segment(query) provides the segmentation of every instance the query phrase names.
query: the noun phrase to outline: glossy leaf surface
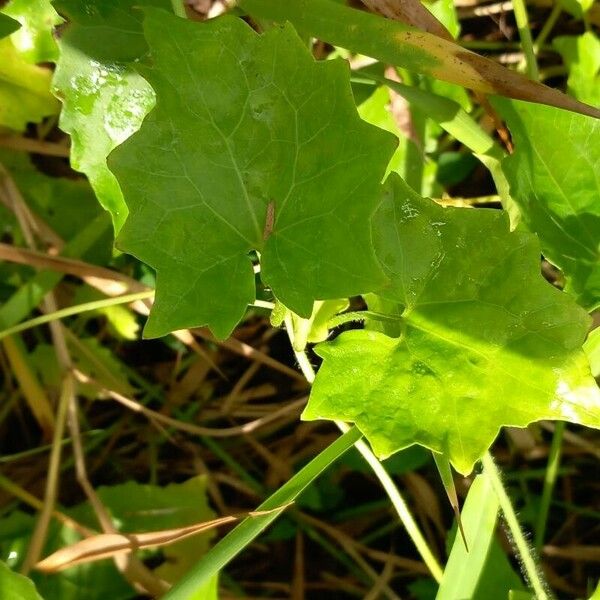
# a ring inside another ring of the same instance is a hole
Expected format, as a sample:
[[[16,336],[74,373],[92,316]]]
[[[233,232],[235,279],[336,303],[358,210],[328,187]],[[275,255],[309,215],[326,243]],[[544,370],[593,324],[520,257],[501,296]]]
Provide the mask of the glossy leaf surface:
[[[442,208],[413,194],[400,179],[392,176],[388,182],[387,195],[374,220],[376,251],[392,284],[378,293],[389,304],[401,305],[400,337],[389,337],[379,331],[361,330],[342,333],[336,340],[315,347],[323,360],[303,419],[339,419],[355,422],[381,458],[416,443],[447,455],[457,470],[466,475],[495,438],[501,426],[523,426],[540,419],[561,419],[600,427],[600,393],[589,372],[589,365],[581,350],[590,320],[567,296],[544,281],[539,270],[539,244],[531,234],[509,233],[507,215],[499,211]]]
[[[77,170],[86,174],[102,206],[111,213],[115,230],[119,230],[127,216],[127,208],[117,181],[106,165],[106,158],[113,149],[136,131],[154,102],[154,94],[147,82],[130,66],[132,62],[140,59],[147,51],[141,28],[142,13],[139,6],[170,6],[169,0],[94,0],[84,3],[77,0],[56,0],[55,7],[69,19],[69,25],[59,40],[60,54],[53,82],[55,92],[63,104],[59,126],[72,136],[71,164]]]
[[[157,93],[157,105],[137,133],[114,152],[109,162],[123,189],[131,213],[118,240],[118,246],[157,269],[157,299],[144,333],[155,337],[180,328],[208,324],[217,336],[228,336],[255,297],[254,273],[248,253],[257,249],[261,255],[261,277],[282,303],[301,316],[309,317],[314,300],[341,298],[377,288],[384,279],[373,252],[369,222],[381,194],[380,182],[395,144],[394,137],[360,120],[353,102],[346,64],[341,61],[315,62],[290,25],[258,35],[241,19],[225,17],[200,24],[182,20],[160,11],[148,11],[145,26],[153,66],[142,71]]]
[[[515,145],[515,153],[503,160],[503,168],[510,185],[511,195],[519,207],[523,221],[530,230],[538,234],[544,255],[564,272],[567,278],[567,290],[574,294],[584,307],[591,309],[600,305],[600,121],[556,109],[518,102],[498,101],[496,105],[507,122]]]

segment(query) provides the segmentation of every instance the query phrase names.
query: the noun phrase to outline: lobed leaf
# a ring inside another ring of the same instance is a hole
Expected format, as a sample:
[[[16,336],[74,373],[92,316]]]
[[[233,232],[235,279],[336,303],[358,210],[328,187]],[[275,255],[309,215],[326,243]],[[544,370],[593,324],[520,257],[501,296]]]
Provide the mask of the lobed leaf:
[[[315,62],[290,25],[258,35],[242,20],[228,16],[199,24],[149,9],[143,26],[151,51],[152,66],[142,71],[156,92],[157,104],[138,133],[113,152],[109,162],[125,194],[130,214],[118,239],[118,246],[157,269],[157,297],[144,334],[159,337],[175,329],[206,324],[220,337],[228,336],[255,297],[255,280],[249,253],[255,249],[261,255],[261,277],[282,303],[301,316],[310,316],[314,300],[343,298],[377,288],[385,280],[373,253],[369,221],[381,194],[380,182],[395,144],[394,137],[359,120],[350,89],[347,65],[342,61]]]
[[[491,445],[501,426],[523,426],[541,419],[560,419],[600,427],[600,392],[589,372],[589,366],[581,349],[589,324],[588,316],[564,294],[547,283],[539,272],[539,245],[531,233],[509,232],[507,215],[501,211],[442,208],[415,195],[398,177],[389,176],[386,195],[374,219],[376,251],[392,284],[379,291],[381,305],[399,306],[400,320],[399,337],[392,338],[377,330],[347,331],[333,341],[315,347],[323,359],[303,419],[338,419],[355,422],[381,458],[416,443],[446,455],[459,473],[468,474],[477,460]]]
[[[514,153],[503,160],[502,167],[510,186],[511,195],[520,210],[522,220],[529,229],[539,235],[544,256],[564,271],[567,278],[567,290],[575,295],[580,303],[590,311],[600,304],[600,121],[552,108],[498,100],[495,105],[507,123],[512,135],[515,147]]]
[[[69,20],[69,25],[59,40],[60,55],[53,81],[54,91],[63,103],[59,126],[72,137],[71,165],[87,175],[101,205],[111,214],[115,231],[119,231],[127,215],[127,208],[117,181],[106,165],[106,158],[112,150],[135,132],[154,103],[154,94],[147,82],[132,68],[131,63],[146,55],[147,47],[142,34],[142,12],[136,8],[142,6],[169,7],[169,0],[93,0],[83,3],[78,0],[56,0],[55,5]]]

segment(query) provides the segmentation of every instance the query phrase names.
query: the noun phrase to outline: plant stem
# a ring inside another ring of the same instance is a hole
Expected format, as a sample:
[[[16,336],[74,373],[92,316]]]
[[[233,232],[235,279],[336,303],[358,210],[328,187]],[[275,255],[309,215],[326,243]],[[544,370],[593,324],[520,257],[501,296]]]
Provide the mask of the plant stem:
[[[368,464],[382,485],[407,532],[435,580],[439,583],[443,576],[443,570],[427,543],[399,490],[381,463],[362,439],[355,443],[356,448]],[[294,351],[300,368],[307,381],[312,385],[315,378],[315,373],[305,351]],[[285,320],[287,332],[293,347],[294,335],[291,318],[287,316]],[[351,430],[350,425],[336,420],[336,425],[342,432],[346,433]]]
[[[539,552],[544,542],[547,521],[551,500],[557,477],[560,460],[563,437],[566,425],[564,421],[558,421],[556,425],[550,449],[542,493],[541,504],[536,525],[535,538],[535,547],[537,552]]]
[[[551,600],[547,590],[547,586],[544,582],[521,527],[509,497],[503,485],[500,472],[489,451],[483,456],[482,460],[485,471],[491,482],[498,499],[507,524],[519,553],[526,576],[535,594],[536,600]]]
[[[74,383],[72,377],[67,376],[64,380],[57,410],[52,448],[49,460],[43,506],[38,517],[23,564],[20,572],[26,575],[39,560],[46,541],[50,519],[54,510],[57,496],[61,462],[62,444],[67,418],[68,408],[73,391]]]
[[[559,1],[556,1],[549,16],[548,17],[536,39],[534,45],[534,50],[537,54],[551,32],[559,17],[562,11],[562,7]]]
[[[526,71],[528,75],[532,80],[537,81],[539,76],[537,61],[535,54],[529,23],[525,0],[513,0],[513,6],[514,14],[525,56],[526,66]]]

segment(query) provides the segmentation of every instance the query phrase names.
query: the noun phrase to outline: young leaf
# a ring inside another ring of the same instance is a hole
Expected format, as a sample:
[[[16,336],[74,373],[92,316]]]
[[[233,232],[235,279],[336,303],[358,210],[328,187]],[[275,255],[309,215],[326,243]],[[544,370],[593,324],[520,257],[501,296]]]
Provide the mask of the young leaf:
[[[414,29],[402,23],[350,8],[328,0],[296,0],[292,2],[282,2],[278,0],[243,0],[242,7],[256,16],[281,22],[290,21],[298,30],[330,43],[377,59],[386,64],[398,66],[487,94],[495,94],[557,106],[600,118],[600,110],[583,104],[556,90],[528,79],[503,67],[497,63],[467,50],[452,42],[431,34]]]
[[[552,108],[498,99],[495,104],[506,121],[512,134],[515,147],[514,153],[503,160],[502,166],[510,186],[511,196],[519,207],[523,221],[528,228],[539,235],[544,256],[564,271],[567,278],[567,290],[574,294],[582,305],[590,310],[600,305],[600,174],[600,121]]]
[[[34,584],[30,579],[12,571],[4,562],[0,561],[0,597],[4,600],[43,600],[37,592]]]
[[[58,50],[53,34],[53,28],[63,22],[53,7],[50,0],[12,0],[1,10],[5,14],[19,22],[21,26],[17,33],[11,36],[11,40],[23,58],[33,64],[44,62],[55,62],[58,56]]]
[[[50,85],[51,75],[48,70],[29,63],[22,57],[13,44],[11,38],[6,37],[0,40],[0,127],[5,127],[19,131],[24,130],[28,122],[39,122],[45,117],[58,113],[59,105],[50,92]]]
[[[148,10],[144,26],[153,64],[142,71],[157,93],[157,104],[136,135],[115,150],[108,161],[124,192],[130,215],[118,239],[118,246],[158,270],[156,301],[144,334],[158,337],[175,329],[208,324],[217,336],[227,337],[255,297],[255,279],[248,252],[258,250],[261,255],[261,278],[282,302],[300,316],[309,317],[315,300],[340,298],[375,289],[384,279],[373,253],[369,223],[381,193],[380,182],[395,144],[394,137],[360,120],[353,102],[346,63],[339,61],[315,62],[290,25],[258,35],[243,21],[229,16],[199,24],[158,11]]]
[[[509,231],[507,216],[501,211],[446,209],[415,195],[400,179],[392,175],[388,180],[387,195],[374,219],[376,251],[392,283],[379,295],[402,306],[401,335],[397,339],[369,330],[344,332],[332,342],[315,347],[323,360],[303,419],[337,419],[355,422],[381,458],[416,443],[446,455],[456,469],[466,475],[494,440],[501,426],[523,426],[540,419],[560,419],[600,427],[600,394],[581,349],[589,324],[588,316],[564,294],[543,280],[539,268],[539,247],[533,235]]]
[[[72,137],[71,165],[87,175],[101,205],[111,214],[115,231],[119,231],[127,215],[127,208],[117,181],[106,165],[106,158],[113,149],[136,131],[154,102],[154,94],[147,82],[129,64],[139,59],[148,51],[141,30],[142,12],[134,7],[147,6],[165,7],[170,5],[169,0],[93,0],[83,3],[78,0],[57,0],[54,5],[69,19],[69,25],[59,40],[60,55],[53,81],[54,91],[63,104],[59,126]]]

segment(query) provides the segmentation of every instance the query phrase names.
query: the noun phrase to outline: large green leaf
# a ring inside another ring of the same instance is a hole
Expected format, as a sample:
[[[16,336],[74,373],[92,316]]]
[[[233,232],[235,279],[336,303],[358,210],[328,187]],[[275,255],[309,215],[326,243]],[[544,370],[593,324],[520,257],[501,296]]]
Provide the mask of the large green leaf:
[[[19,574],[12,571],[4,562],[0,561],[0,597],[3,600],[43,600],[37,592],[33,582],[27,578]]]
[[[567,278],[567,290],[573,293],[584,307],[591,309],[600,304],[600,121],[552,108],[525,103],[497,100],[496,105],[507,122],[514,140],[515,152],[504,160],[502,166],[510,184],[511,196],[519,207],[523,221],[529,229],[539,235],[544,255],[564,272]]]
[[[593,31],[589,31],[579,36],[561,36],[553,39],[553,47],[560,52],[569,71],[568,81],[567,81],[569,93],[578,99],[589,104],[596,106],[600,106],[600,40]]]
[[[201,24],[182,20],[161,11],[147,11],[145,26],[153,66],[142,71],[156,91],[157,104],[138,133],[113,152],[109,162],[122,187],[130,212],[117,244],[158,270],[156,301],[144,334],[155,337],[179,328],[208,324],[218,337],[228,335],[255,297],[255,282],[249,251],[260,251],[263,281],[287,307],[304,317],[310,316],[314,300],[341,298],[374,289],[384,280],[372,247],[369,222],[381,194],[380,182],[395,144],[394,137],[360,120],[353,102],[346,63],[339,61],[315,62],[290,25],[258,35],[242,20],[228,16]]]
[[[44,118],[58,112],[59,105],[50,92],[50,86],[51,74],[47,69],[31,64],[17,51],[10,37],[0,38],[0,127],[5,127],[19,131],[23,131],[28,122],[38,122]]]
[[[18,31],[11,36],[11,40],[23,58],[31,63],[54,62],[58,56],[58,50],[53,34],[54,27],[60,24],[62,20],[54,9],[50,0],[12,0],[2,9],[3,13],[18,21],[21,26]]]
[[[416,443],[447,455],[457,470],[466,475],[493,441],[502,425],[523,426],[540,419],[561,419],[600,427],[600,392],[589,372],[589,365],[581,349],[589,324],[588,316],[566,295],[543,280],[539,267],[539,245],[531,233],[509,232],[507,215],[502,211],[443,208],[414,194],[400,179],[392,175],[388,181],[387,194],[374,220],[376,251],[392,283],[379,294],[391,307],[397,302],[401,314],[399,337],[389,337],[380,331],[364,330],[345,332],[333,341],[315,347],[323,360],[303,419],[339,419],[355,422],[381,458]]]
[[[119,230],[127,215],[127,208],[117,181],[106,165],[106,158],[110,151],[136,131],[155,100],[153,90],[129,64],[140,59],[148,50],[141,31],[142,12],[134,7],[147,6],[170,6],[169,0],[93,0],[83,3],[78,0],[56,0],[55,5],[68,19],[70,24],[59,40],[60,56],[53,82],[55,92],[63,104],[59,126],[72,137],[71,163],[73,167],[87,175],[102,206],[111,213],[115,230]]]

